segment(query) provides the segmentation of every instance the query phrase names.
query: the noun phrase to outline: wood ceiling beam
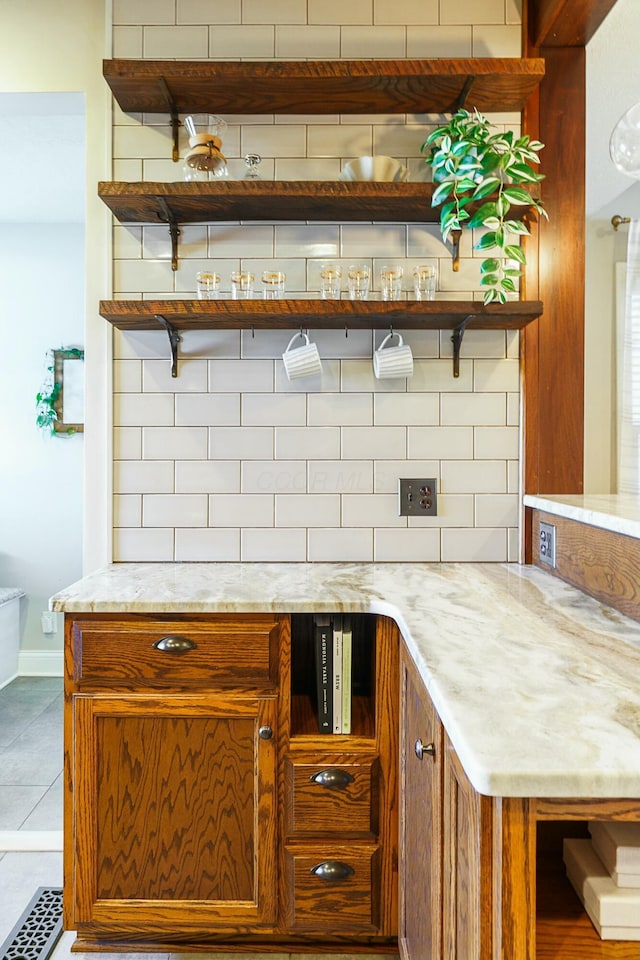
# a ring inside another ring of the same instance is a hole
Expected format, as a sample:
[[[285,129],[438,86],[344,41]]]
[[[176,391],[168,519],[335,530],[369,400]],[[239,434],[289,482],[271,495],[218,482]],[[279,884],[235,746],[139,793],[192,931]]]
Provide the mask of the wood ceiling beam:
[[[531,45],[535,48],[542,47],[585,46],[591,38],[615,4],[617,0],[534,0],[530,3]]]

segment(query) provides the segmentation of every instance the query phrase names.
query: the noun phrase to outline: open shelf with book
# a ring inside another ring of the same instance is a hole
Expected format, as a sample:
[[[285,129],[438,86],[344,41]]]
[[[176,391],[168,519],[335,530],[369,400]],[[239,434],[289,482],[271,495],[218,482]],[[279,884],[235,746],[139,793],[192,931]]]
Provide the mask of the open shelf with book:
[[[318,678],[321,671],[318,649],[320,616],[309,614],[293,614],[292,619],[291,662],[291,708],[290,737],[347,736],[374,740],[376,735],[376,682],[376,617],[368,614],[326,614],[326,629],[327,655],[331,660],[325,682],[330,685],[327,696],[331,706],[331,728],[322,729],[319,714],[319,689]],[[333,662],[334,632],[339,623],[343,629],[342,638],[344,644],[344,628],[351,629],[351,682],[348,686],[350,714],[350,722],[340,722],[340,735],[334,731],[333,686],[334,679]]]

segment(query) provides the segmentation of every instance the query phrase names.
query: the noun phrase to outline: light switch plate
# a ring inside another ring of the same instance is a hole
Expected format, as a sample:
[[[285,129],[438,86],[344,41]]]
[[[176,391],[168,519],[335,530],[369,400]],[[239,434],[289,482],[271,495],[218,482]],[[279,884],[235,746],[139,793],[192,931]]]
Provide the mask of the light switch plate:
[[[408,479],[398,479],[399,516],[437,516],[437,482],[435,478],[416,478]]]

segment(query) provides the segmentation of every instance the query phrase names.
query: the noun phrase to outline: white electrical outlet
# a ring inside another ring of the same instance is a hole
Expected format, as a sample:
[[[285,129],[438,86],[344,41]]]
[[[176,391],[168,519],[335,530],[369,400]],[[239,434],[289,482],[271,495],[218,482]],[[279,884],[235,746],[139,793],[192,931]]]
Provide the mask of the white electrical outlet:
[[[41,620],[42,632],[45,634],[55,634],[57,631],[56,614],[50,611],[43,611],[41,615]]]

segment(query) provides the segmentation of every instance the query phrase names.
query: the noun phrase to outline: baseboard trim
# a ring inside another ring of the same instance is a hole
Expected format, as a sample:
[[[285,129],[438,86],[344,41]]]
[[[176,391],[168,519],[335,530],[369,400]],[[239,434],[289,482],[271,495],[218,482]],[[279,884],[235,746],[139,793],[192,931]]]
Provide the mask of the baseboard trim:
[[[18,676],[48,676],[63,677],[63,650],[19,650]]]
[[[0,851],[8,852],[21,851],[32,852],[61,851],[63,847],[63,830],[57,831],[16,830],[14,831],[0,831]]]

